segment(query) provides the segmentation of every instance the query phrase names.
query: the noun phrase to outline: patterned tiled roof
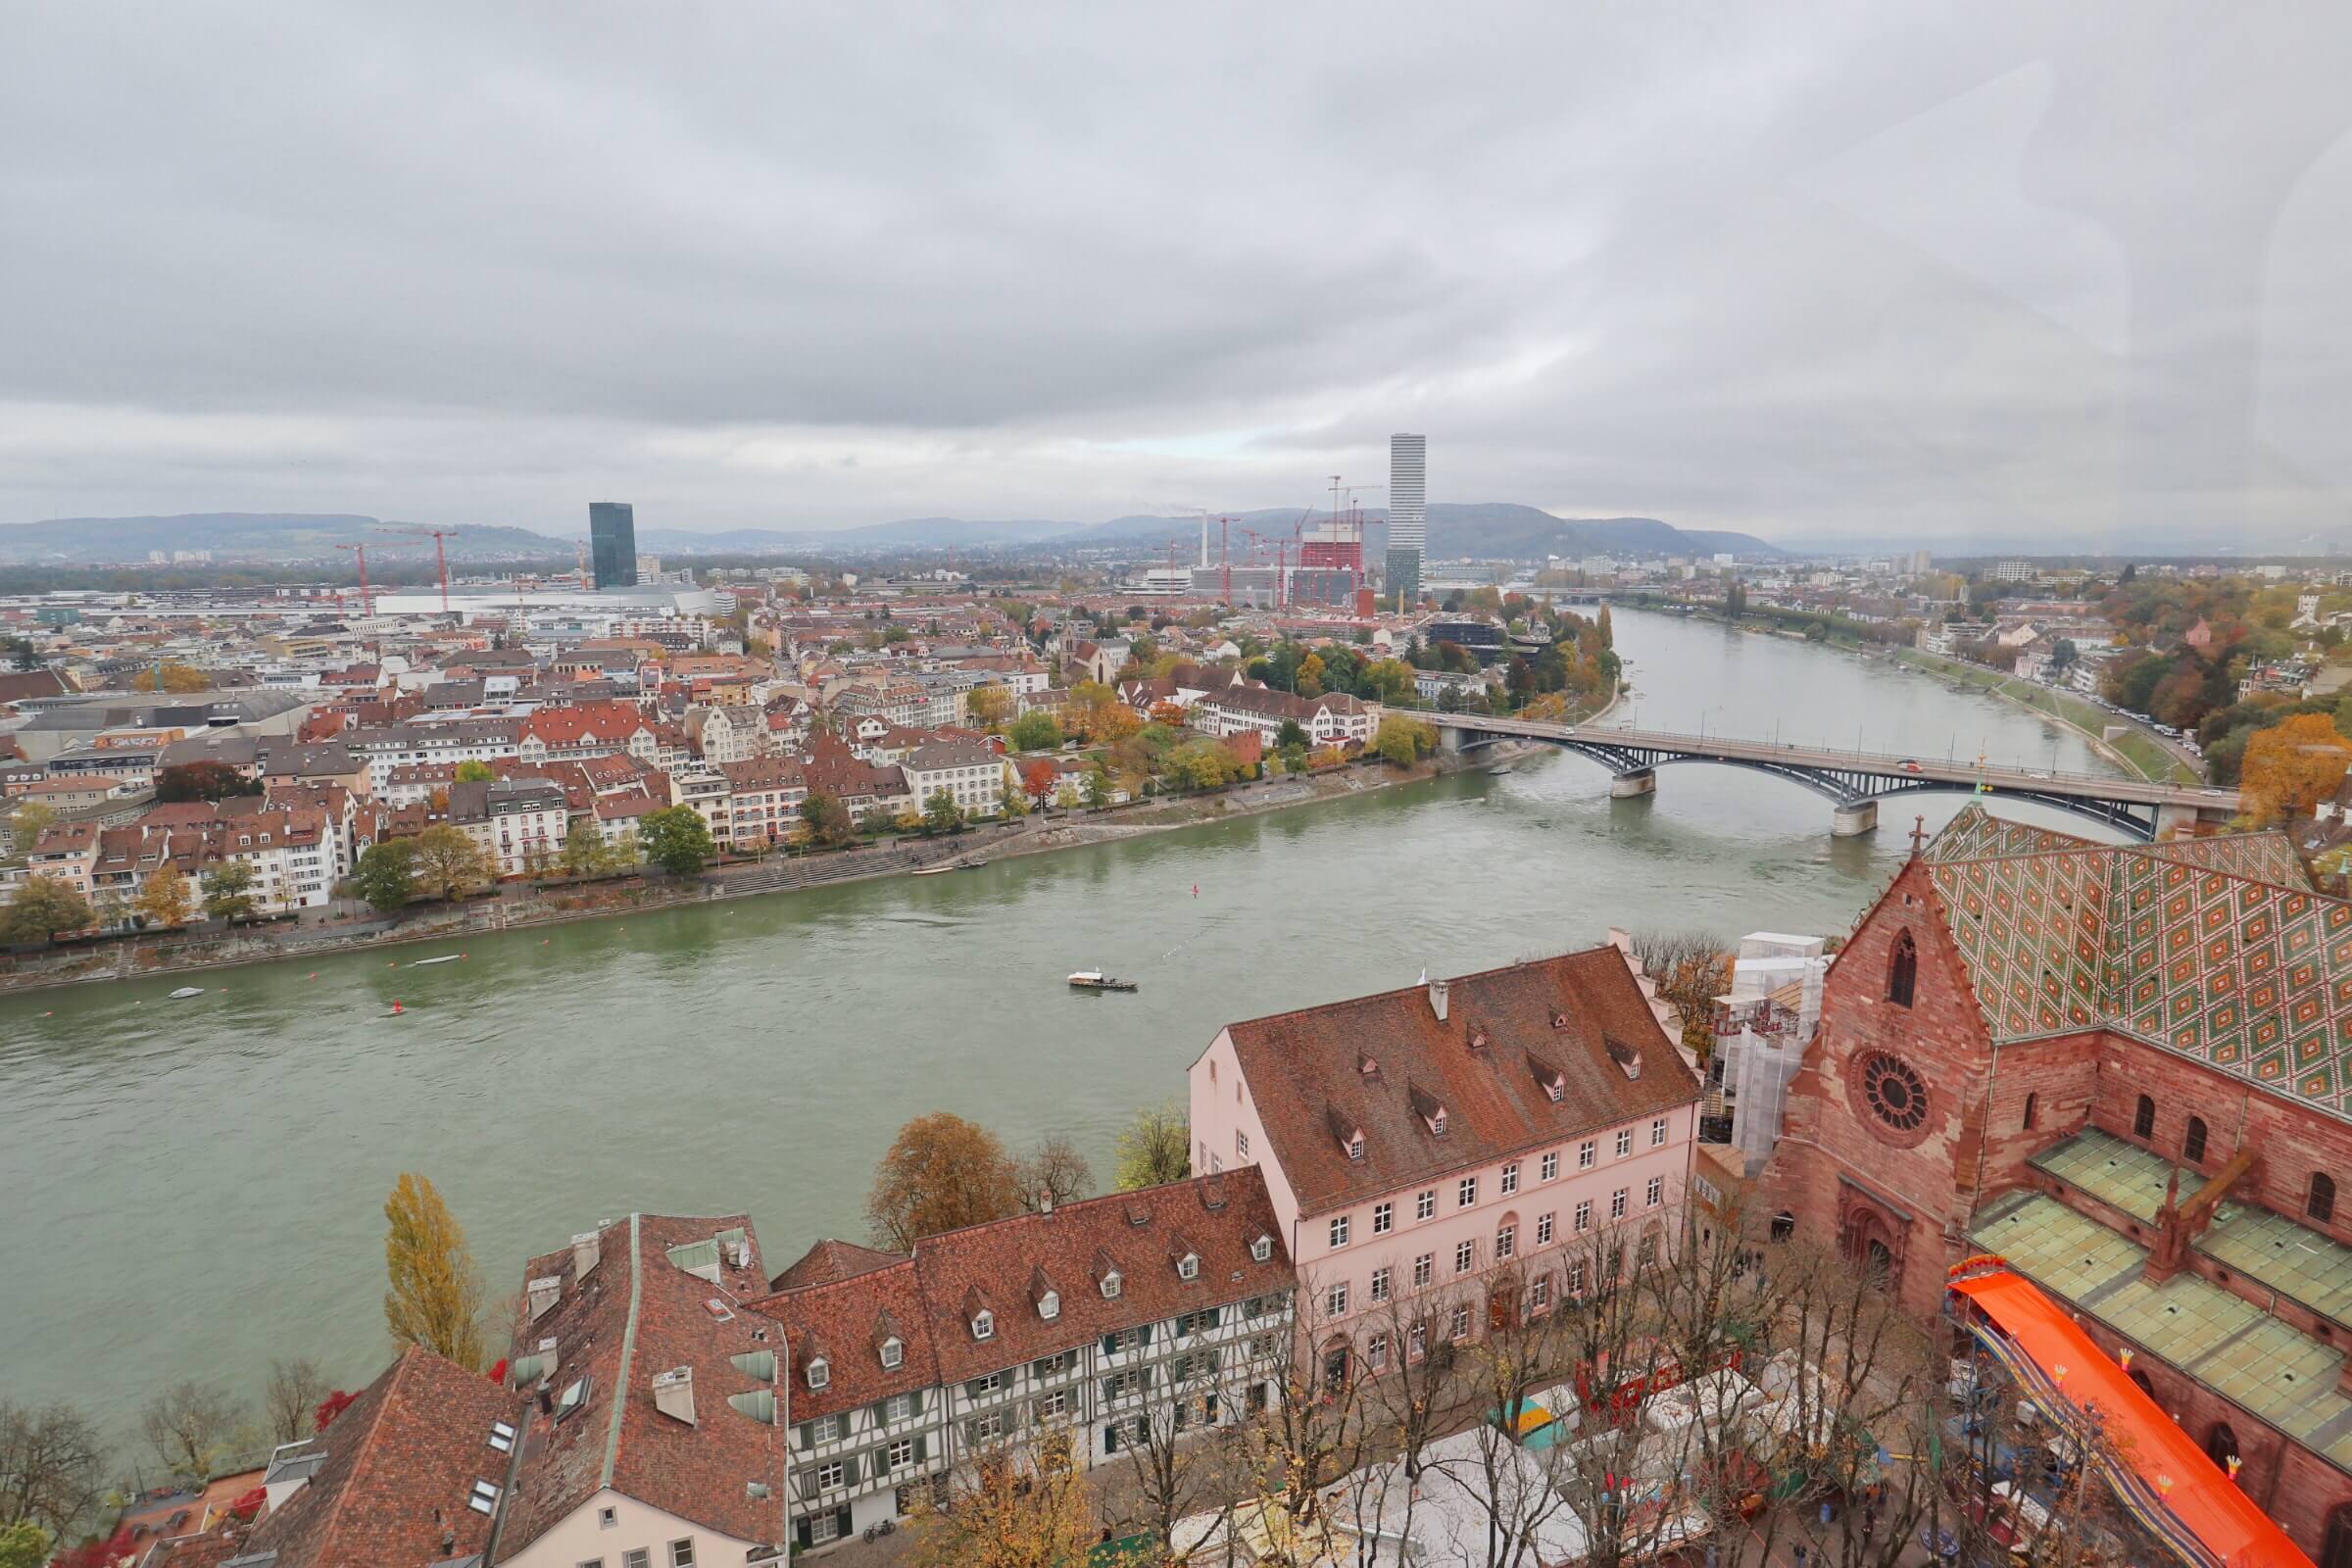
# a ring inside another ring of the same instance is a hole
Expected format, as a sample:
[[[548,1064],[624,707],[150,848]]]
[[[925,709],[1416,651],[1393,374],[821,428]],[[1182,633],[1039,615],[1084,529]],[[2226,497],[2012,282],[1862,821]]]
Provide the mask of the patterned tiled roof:
[[[2313,893],[2284,834],[2267,833],[2131,847],[2108,846],[1991,818],[1972,804],[1925,853],[1944,918],[1965,960],[1987,1031],[1999,1042],[2098,1026],[2130,1034],[2334,1114],[2352,1119],[2352,904]]]

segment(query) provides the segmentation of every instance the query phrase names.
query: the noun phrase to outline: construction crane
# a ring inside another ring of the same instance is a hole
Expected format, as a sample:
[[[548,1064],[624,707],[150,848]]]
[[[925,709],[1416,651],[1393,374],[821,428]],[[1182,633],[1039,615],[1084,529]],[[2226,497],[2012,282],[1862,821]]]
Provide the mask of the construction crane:
[[[578,585],[583,591],[590,588],[590,577],[587,563],[589,541],[584,538],[575,538],[575,567]]]
[[[444,541],[453,534],[454,530],[414,526],[402,527],[378,527],[378,533],[418,539],[429,536],[434,540],[440,590],[441,610],[446,614],[449,611],[449,582],[447,573]]]
[[[334,548],[355,553],[357,559],[359,582],[364,616],[372,617],[372,601],[366,569],[366,553],[368,546],[364,543],[354,544],[336,544]]]

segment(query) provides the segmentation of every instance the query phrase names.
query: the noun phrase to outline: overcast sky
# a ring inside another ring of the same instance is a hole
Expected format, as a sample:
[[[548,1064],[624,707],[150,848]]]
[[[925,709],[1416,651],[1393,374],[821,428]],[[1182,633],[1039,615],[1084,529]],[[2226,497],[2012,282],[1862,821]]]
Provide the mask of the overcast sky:
[[[2145,4],[1364,6],[933,6],[0,3],[0,519],[205,510],[331,511],[579,531],[591,497],[634,499],[640,526],[836,526],[921,514],[1069,517],[1311,503],[1335,472],[1382,482],[1390,430],[1427,431],[1432,500],[1527,502],[1571,515],[1636,514],[1789,539],[2019,537],[2128,548],[2181,528],[2255,540],[2352,538],[2352,7]]]

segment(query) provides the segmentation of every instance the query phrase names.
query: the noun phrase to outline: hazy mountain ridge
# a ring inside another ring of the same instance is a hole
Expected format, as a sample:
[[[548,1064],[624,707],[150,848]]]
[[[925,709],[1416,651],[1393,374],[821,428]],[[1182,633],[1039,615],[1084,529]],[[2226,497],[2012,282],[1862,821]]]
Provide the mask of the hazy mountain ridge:
[[[0,564],[135,563],[152,552],[210,551],[216,562],[338,560],[338,544],[364,543],[386,559],[430,551],[431,542],[382,531],[410,526],[362,514],[204,513],[172,515],[61,518],[0,527]],[[1104,549],[1159,556],[1172,540],[1183,540],[1182,559],[1196,558],[1200,517],[1127,515],[1093,524],[1055,519],[974,520],[934,515],[849,528],[797,531],[755,527],[708,531],[641,526],[636,534],[640,551],[664,556],[834,554],[901,550]],[[1647,517],[1566,518],[1520,504],[1437,504],[1428,507],[1428,553],[1437,560],[1465,556],[1531,558],[1599,554],[1784,554],[1779,548],[1747,534],[1684,529]],[[555,535],[514,526],[463,524],[445,541],[451,560],[563,559],[573,554],[579,535]],[[1295,524],[1314,517],[1304,509],[1282,508],[1229,514],[1235,555],[1246,552],[1245,528],[1274,540],[1291,538]],[[1387,546],[1386,512],[1365,509],[1367,559],[1378,562]],[[1214,559],[1223,530],[1212,515],[1208,550]]]
[[[378,531],[413,526],[360,514],[210,513],[167,515],[60,518],[0,527],[0,564],[113,563],[141,560],[151,552],[211,551],[217,563],[232,560],[348,560],[336,544],[367,544],[370,556],[431,555],[434,542]],[[451,558],[498,559],[567,554],[571,542],[517,527],[459,524],[444,543]]]

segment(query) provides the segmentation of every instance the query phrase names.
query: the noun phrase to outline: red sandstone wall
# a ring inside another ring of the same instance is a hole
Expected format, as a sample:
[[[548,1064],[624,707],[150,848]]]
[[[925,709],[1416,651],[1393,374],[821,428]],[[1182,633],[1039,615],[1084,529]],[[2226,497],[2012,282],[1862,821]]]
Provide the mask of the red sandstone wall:
[[[2207,1150],[2199,1168],[2208,1175],[2222,1168],[2242,1144],[2251,1144],[2263,1156],[2259,1183],[2239,1194],[2352,1246],[2352,1127],[2297,1103],[2274,1098],[2232,1076],[2134,1041],[2103,1036],[2092,1122],[2106,1132],[2143,1145],[2179,1162],[2189,1117],[2196,1114],[2208,1124]],[[2305,1216],[2305,1201],[2313,1172],[2329,1174],[2338,1187],[2333,1222],[2323,1226]],[[2144,1093],[2155,1101],[2157,1113],[2153,1138],[2134,1139],[2132,1129],[2137,1098]]]
[[[1914,862],[1902,871],[1839,956],[1825,989],[1823,1026],[1791,1090],[1791,1114],[1764,1182],[1771,1202],[1795,1214],[1801,1233],[1829,1242],[1839,1234],[1841,1177],[1913,1217],[1903,1238],[1899,1297],[1917,1311],[1932,1315],[1939,1308],[1945,1269],[1958,1253],[1951,1244],[1975,1205],[1984,1082],[1992,1054],[1960,958],[1936,915],[1924,863]],[[1857,1055],[1883,1049],[1909,1062],[1930,1086],[1930,1115],[1913,1142],[1887,1133],[1862,1104],[1848,1072]],[[1911,931],[1919,957],[1913,1005],[1903,1008],[1885,998],[1897,933]]]

